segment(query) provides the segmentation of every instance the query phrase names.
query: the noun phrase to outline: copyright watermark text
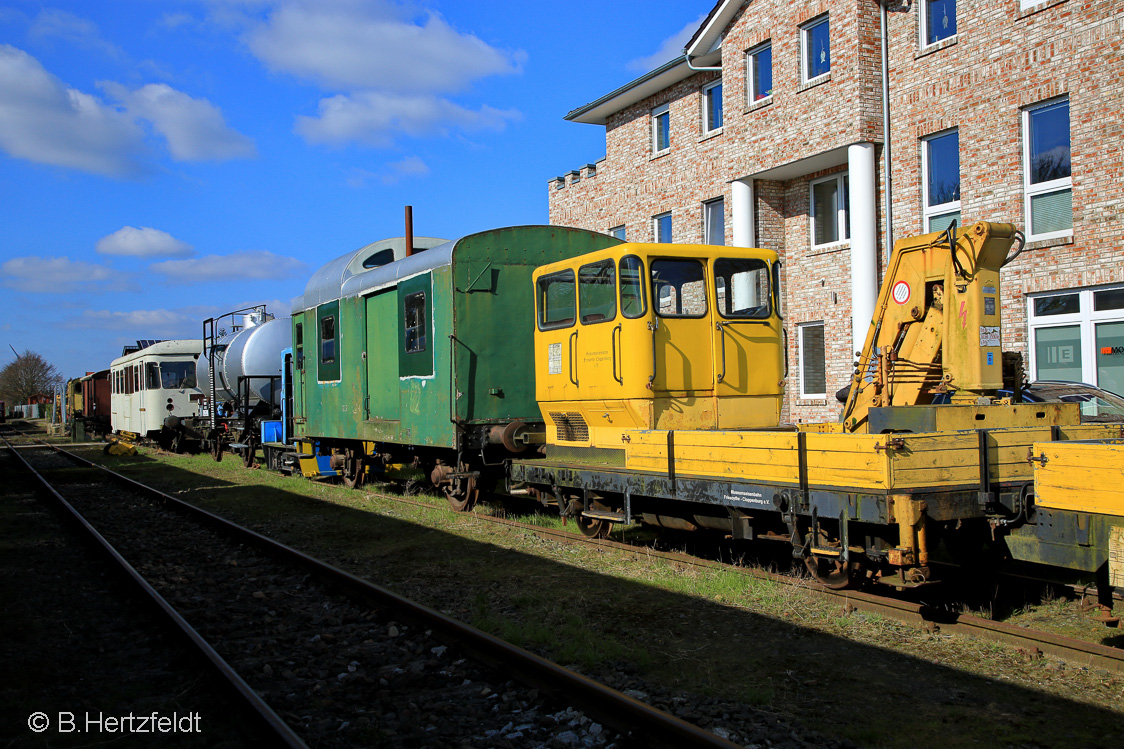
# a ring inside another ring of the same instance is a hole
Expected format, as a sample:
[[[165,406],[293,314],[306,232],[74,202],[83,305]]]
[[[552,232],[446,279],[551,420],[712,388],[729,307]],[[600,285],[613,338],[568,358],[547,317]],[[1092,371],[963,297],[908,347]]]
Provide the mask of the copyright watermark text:
[[[52,716],[44,712],[35,712],[30,715],[27,722],[29,729],[36,733],[43,733],[53,727],[59,733],[128,733],[135,734],[158,733],[201,733],[201,719],[199,713],[195,712],[182,714],[177,712],[167,715],[154,712],[144,715],[129,714],[125,715],[114,715],[101,712],[77,713],[61,711]]]

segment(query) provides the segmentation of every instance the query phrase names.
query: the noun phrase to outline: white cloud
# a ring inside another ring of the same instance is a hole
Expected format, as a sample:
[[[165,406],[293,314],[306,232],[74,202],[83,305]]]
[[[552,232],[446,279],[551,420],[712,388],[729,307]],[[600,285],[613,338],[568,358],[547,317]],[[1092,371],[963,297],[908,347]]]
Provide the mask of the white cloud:
[[[650,55],[630,61],[626,66],[629,71],[647,72],[653,70],[678,57],[682,57],[685,47],[708,15],[704,13],[671,36],[663,40],[657,51]]]
[[[454,127],[470,131],[483,130],[502,131],[509,120],[519,119],[521,115],[515,110],[499,110],[485,105],[475,112],[443,98],[431,96],[409,96],[364,90],[351,95],[338,95],[320,100],[318,117],[298,116],[294,130],[311,143],[339,145],[352,141],[378,147],[390,147],[396,135],[403,134],[415,137],[434,134],[445,135]]]
[[[0,45],[0,148],[18,158],[110,176],[134,176],[144,173],[146,152],[143,131],[125,114],[104,104],[95,97],[68,87],[44,69],[37,59],[10,45]]]
[[[205,99],[196,99],[165,84],[149,84],[133,91],[114,83],[103,82],[98,85],[108,94],[122,103],[131,116],[150,121],[154,129],[166,139],[172,158],[179,161],[223,160],[256,156],[255,143],[249,138],[229,128],[220,110]]]
[[[147,120],[167,141],[171,158],[181,161],[220,160],[252,156],[257,153],[252,140],[228,128],[220,110],[205,99],[195,99],[164,84],[150,84],[132,91],[116,83],[100,83],[102,89],[122,103],[122,107],[109,106],[95,96],[70,88],[45,70],[36,58],[11,45],[0,45],[0,148],[15,157],[107,176],[138,177],[152,171],[154,154],[146,142],[146,132],[136,121]]]
[[[471,34],[459,33],[437,14],[430,11],[422,22],[409,19],[403,10],[387,2],[356,2],[352,0],[281,0],[265,20],[248,32],[245,39],[251,51],[272,71],[289,73],[315,82],[329,90],[350,90],[371,89],[432,93],[458,91],[484,76],[519,72],[524,55],[498,50]]]
[[[66,327],[75,328],[91,328],[101,330],[136,330],[145,337],[188,337],[192,334],[198,336],[198,328],[202,318],[181,310],[156,309],[150,310],[117,311],[103,310],[88,310],[83,312],[81,317],[66,322]]]
[[[114,288],[123,288],[124,278],[111,268],[82,261],[72,261],[67,257],[48,257],[26,256],[11,259],[0,265],[0,284],[19,291],[31,293],[70,293],[78,290],[93,291],[102,291]]]
[[[248,280],[273,280],[286,278],[307,272],[307,266],[299,260],[262,250],[240,251],[229,255],[211,255],[185,260],[171,260],[153,264],[149,269],[163,275],[176,282],[189,283],[209,281]]]
[[[59,39],[80,49],[99,51],[111,57],[123,57],[122,49],[103,39],[97,26],[94,22],[63,10],[47,8],[41,10],[32,22],[27,34],[32,40],[41,42],[53,39]]]
[[[175,238],[166,232],[149,227],[138,228],[126,226],[99,240],[96,245],[96,251],[101,254],[138,257],[143,258],[170,257],[190,257],[194,252],[191,245]]]

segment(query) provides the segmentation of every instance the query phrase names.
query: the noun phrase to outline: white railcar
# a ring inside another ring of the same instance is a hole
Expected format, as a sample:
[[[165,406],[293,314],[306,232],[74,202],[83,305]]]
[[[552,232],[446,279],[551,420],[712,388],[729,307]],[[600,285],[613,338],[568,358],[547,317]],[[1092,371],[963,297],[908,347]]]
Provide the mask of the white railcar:
[[[160,341],[114,360],[110,369],[111,397],[111,425],[114,432],[132,434],[144,438],[157,438],[167,416],[185,417],[197,415],[203,395],[197,385],[196,362],[202,352],[202,341],[198,339]]]

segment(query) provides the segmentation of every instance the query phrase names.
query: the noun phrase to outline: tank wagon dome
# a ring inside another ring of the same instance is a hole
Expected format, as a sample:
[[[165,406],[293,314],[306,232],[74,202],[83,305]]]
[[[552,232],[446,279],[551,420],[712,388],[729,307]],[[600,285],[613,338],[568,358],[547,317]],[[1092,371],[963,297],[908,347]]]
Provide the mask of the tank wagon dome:
[[[343,284],[350,278],[407,257],[405,237],[395,237],[377,241],[342,255],[326,263],[313,274],[307,284],[304,294],[292,300],[292,309],[294,313],[341,298]],[[414,236],[413,243],[415,253],[447,243],[446,239]]]

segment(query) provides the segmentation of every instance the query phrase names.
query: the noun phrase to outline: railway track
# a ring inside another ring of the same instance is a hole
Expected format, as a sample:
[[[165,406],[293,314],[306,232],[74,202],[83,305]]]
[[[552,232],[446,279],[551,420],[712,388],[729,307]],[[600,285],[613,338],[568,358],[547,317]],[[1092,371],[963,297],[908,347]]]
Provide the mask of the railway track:
[[[883,615],[932,633],[939,632],[993,641],[1019,648],[1034,657],[1048,655],[1065,660],[1073,664],[1124,673],[1124,650],[995,621],[967,614],[959,614],[946,609],[855,590],[831,590],[811,583],[808,590],[837,604],[845,611],[861,611]],[[682,553],[665,551],[607,539],[597,539],[559,529],[524,523],[506,518],[474,513],[477,520],[521,529],[556,542],[605,548],[683,566],[730,570],[749,577],[785,584],[797,584],[793,577],[750,567],[735,566]],[[416,500],[367,490],[368,494],[386,500],[423,507],[433,506]]]
[[[440,746],[534,745],[573,740],[592,747],[632,740],[646,745],[732,747],[734,743],[276,542],[50,445],[48,450],[12,449],[48,487],[47,473],[61,487],[48,490],[89,531],[228,680],[263,724],[285,745],[345,746],[380,742]],[[112,489],[102,479],[112,476]]]

